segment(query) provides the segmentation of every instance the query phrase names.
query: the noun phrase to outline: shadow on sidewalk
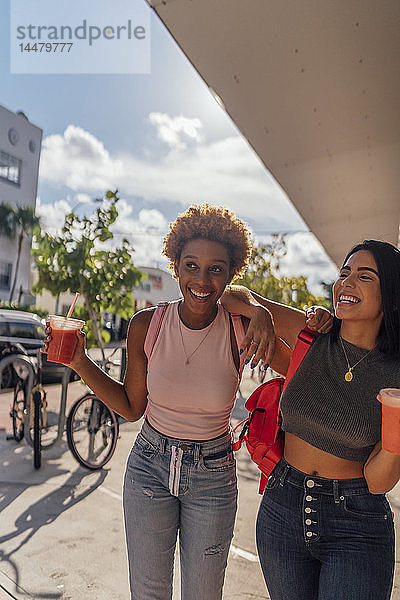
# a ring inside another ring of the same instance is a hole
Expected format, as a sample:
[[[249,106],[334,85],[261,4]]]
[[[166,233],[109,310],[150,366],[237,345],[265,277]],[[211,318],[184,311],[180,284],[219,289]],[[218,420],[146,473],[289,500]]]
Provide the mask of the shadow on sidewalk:
[[[32,449],[25,445],[18,445],[13,441],[4,441],[1,445],[0,478],[0,514],[5,515],[5,510],[13,506],[17,507],[19,498],[28,490],[47,484],[51,479],[52,490],[33,503],[16,517],[11,526],[10,519],[3,518],[0,530],[0,555],[1,569],[15,584],[16,591],[30,597],[28,593],[20,588],[21,574],[20,569],[14,555],[35,536],[38,531],[52,523],[65,512],[84,499],[103,484],[108,472],[104,470],[93,472],[87,471],[77,465],[74,471],[60,467],[66,462],[60,460],[69,449],[66,443],[63,439],[58,445],[43,453],[43,467],[38,471],[34,470],[32,462]],[[42,592],[39,598],[61,598],[64,593],[54,593]],[[9,543],[16,539],[18,544],[9,551]],[[4,530],[8,522],[9,531]],[[33,559],[40,562],[40,556]],[[7,551],[3,546],[8,546]]]

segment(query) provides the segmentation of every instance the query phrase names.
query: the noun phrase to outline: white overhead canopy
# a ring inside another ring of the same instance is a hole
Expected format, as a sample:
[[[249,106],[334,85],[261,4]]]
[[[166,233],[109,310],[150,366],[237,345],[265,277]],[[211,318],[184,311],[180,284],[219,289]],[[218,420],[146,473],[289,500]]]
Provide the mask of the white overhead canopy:
[[[228,113],[265,165],[284,189],[300,214],[334,261],[339,264],[346,250],[363,238],[379,238],[398,244],[400,207],[400,0],[147,0],[204,80],[221,99]]]

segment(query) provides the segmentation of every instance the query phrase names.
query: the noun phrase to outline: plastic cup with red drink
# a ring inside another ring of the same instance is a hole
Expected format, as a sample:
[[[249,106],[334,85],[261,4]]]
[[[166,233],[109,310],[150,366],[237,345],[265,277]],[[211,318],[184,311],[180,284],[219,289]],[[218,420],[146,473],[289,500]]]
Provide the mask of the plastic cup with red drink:
[[[47,361],[68,364],[70,363],[73,357],[78,340],[77,331],[80,331],[85,323],[85,321],[62,316],[50,315],[49,319],[51,330],[51,339],[48,345],[47,354]]]
[[[396,454],[400,454],[400,389],[394,388],[386,388],[379,391],[378,399],[382,405],[382,447],[383,449]]]

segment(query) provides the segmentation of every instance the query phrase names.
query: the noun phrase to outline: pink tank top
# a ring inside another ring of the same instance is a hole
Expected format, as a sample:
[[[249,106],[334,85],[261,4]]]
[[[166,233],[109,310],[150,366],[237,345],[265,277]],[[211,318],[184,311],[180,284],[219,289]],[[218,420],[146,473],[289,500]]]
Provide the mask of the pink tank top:
[[[239,375],[233,360],[230,338],[230,321],[228,312],[219,303],[217,316],[209,326],[200,330],[189,329],[181,321],[178,312],[179,301],[169,303],[161,327],[148,363],[147,385],[148,393],[147,418],[150,424],[162,434],[180,439],[205,440],[219,436],[228,430],[230,417],[239,384]]]

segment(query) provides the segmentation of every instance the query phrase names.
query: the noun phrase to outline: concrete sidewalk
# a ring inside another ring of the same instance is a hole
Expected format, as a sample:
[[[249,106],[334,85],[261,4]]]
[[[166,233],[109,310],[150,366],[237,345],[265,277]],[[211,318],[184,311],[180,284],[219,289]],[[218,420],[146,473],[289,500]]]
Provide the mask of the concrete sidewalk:
[[[42,453],[42,469],[38,471],[33,470],[32,449],[23,442],[7,441],[4,433],[0,435],[0,594],[6,591],[16,600],[31,598],[46,599],[52,598],[96,600],[100,599],[127,600],[129,596],[126,556],[121,504],[123,474],[127,456],[142,423],[126,423],[121,424],[121,434],[115,455],[107,468],[99,472],[88,472],[77,464],[68,449],[65,438],[56,446]],[[228,562],[224,599],[263,599],[267,597],[255,547],[255,518],[260,498],[257,493],[258,475],[256,467],[249,461],[246,451],[242,450],[238,458],[239,506],[234,540]],[[50,417],[54,412],[57,402],[57,391],[54,386],[49,392]],[[1,398],[5,426],[10,429],[5,397],[2,393]],[[83,392],[78,383],[71,386],[70,401]],[[176,569],[174,600],[179,600],[179,569]],[[244,415],[239,401],[235,409],[236,420]]]
[[[141,423],[123,423],[115,455],[107,468],[99,472],[89,472],[78,466],[68,449],[65,439],[57,446],[43,453],[43,466],[38,472],[33,469],[31,447],[6,440],[4,434],[0,434],[0,600],[54,599],[77,600],[125,600],[129,598],[127,569],[121,505],[122,481],[126,459]],[[238,456],[239,507],[235,529],[235,535],[229,557],[223,600],[264,600],[268,599],[255,548],[255,520],[260,499],[258,493],[258,472],[244,449]],[[389,495],[395,513],[400,512],[400,487]],[[396,577],[392,600],[400,600],[400,571],[396,562]],[[256,384],[247,377],[242,387],[243,395],[247,395]],[[243,416],[243,400],[239,399],[234,410],[234,420]],[[178,580],[180,573],[176,570],[174,600],[180,600]]]

